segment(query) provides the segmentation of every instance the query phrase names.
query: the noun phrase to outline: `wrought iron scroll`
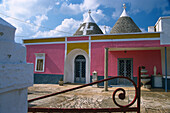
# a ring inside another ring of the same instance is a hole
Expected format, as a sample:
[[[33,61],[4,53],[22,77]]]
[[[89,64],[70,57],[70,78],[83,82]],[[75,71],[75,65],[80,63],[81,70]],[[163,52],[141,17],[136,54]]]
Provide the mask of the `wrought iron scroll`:
[[[28,108],[28,111],[31,112],[37,112],[44,111],[57,112],[61,111],[60,112],[66,111],[65,112],[68,110],[70,112],[77,110],[82,111],[101,112],[108,112],[106,111],[113,112],[120,112],[124,111],[122,112],[131,111],[135,111],[139,113],[140,113],[140,73],[141,75],[140,71],[141,69],[139,66],[138,71],[138,75],[137,86],[134,81],[127,77],[120,76],[114,77],[112,77],[98,81],[83,85],[73,88],[58,92],[47,95],[32,99],[28,100],[28,102],[31,102],[45,98],[60,94],[64,93],[78,89],[89,86],[106,81],[115,79],[119,78],[123,78],[129,80],[133,85],[135,89],[135,96],[132,102],[131,102],[127,105],[121,105],[117,103],[115,98],[118,91],[122,91],[123,92],[118,95],[119,99],[125,99],[126,93],[126,91],[122,88],[118,88],[114,91],[112,96],[113,100],[114,103],[119,107],[121,108]],[[137,107],[129,107],[131,106],[135,103],[136,99],[137,101]]]
[[[122,93],[120,93],[118,97],[120,98],[118,99],[124,100],[126,95],[126,91],[122,88],[117,88],[113,93],[113,97],[112,95],[113,101],[118,107],[129,107],[135,103],[137,96],[137,87],[134,81],[133,82],[130,78],[126,77],[120,76],[116,78],[123,78],[129,80],[131,83],[132,81],[132,83],[135,88],[135,96],[132,102],[127,105],[121,105],[117,103],[115,97],[116,97],[116,93],[119,91],[122,91]]]

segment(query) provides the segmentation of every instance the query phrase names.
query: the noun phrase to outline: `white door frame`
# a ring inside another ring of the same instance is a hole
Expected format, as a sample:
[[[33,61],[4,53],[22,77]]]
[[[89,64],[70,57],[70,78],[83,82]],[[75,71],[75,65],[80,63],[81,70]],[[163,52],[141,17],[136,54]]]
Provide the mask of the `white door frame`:
[[[75,70],[74,67],[75,69],[74,65],[74,61],[76,57],[76,56],[81,55],[83,55],[85,57],[86,61],[86,83],[90,83],[90,69],[89,71],[90,67],[89,69],[90,65],[89,56],[84,50],[80,49],[75,49],[73,50],[67,55],[64,66],[64,80],[65,84],[67,82],[74,83],[74,78],[75,80],[74,75]]]

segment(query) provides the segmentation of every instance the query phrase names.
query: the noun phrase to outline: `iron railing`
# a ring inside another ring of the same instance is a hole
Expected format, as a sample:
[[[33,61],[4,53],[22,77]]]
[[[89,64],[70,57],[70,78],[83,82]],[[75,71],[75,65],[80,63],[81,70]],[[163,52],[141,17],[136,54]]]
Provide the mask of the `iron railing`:
[[[34,112],[32,113],[41,112],[46,112],[50,113],[55,112],[60,112],[64,113],[69,112],[73,113],[86,112],[110,112],[108,113],[115,112],[135,112],[140,113],[140,99],[141,87],[140,83],[141,79],[141,67],[138,68],[137,86],[134,81],[127,77],[121,76],[113,77],[105,79],[98,81],[83,85],[73,88],[69,89],[54,93],[47,95],[32,99],[28,100],[28,102],[31,102],[45,98],[53,96],[60,94],[61,94],[78,89],[82,88],[96,84],[110,80],[117,79],[117,78],[121,78],[129,80],[133,85],[135,89],[135,95],[133,101],[126,105],[121,105],[118,103],[117,102],[115,98],[118,91],[122,91],[122,93],[119,93],[118,97],[120,98],[118,99],[124,100],[126,95],[126,91],[122,88],[117,88],[113,93],[112,97],[113,101],[118,107],[119,108],[40,108],[30,107],[28,108],[28,112]],[[137,106],[135,107],[130,107],[136,102],[137,100]]]

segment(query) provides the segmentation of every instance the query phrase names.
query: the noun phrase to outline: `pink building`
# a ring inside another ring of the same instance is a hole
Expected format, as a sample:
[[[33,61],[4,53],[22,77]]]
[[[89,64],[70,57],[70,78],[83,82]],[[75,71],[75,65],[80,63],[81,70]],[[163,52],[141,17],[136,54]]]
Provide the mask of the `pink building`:
[[[165,75],[170,75],[170,36],[168,30],[170,27],[170,17],[166,17],[160,18],[154,27],[149,27],[149,32],[145,33],[141,32],[137,25],[135,24],[133,20],[129,17],[124,9],[123,13],[113,27],[110,34],[104,34],[97,25],[92,18],[89,11],[89,15],[87,18],[73,36],[67,37],[44,38],[28,39],[22,40],[26,46],[27,50],[27,63],[34,63],[34,69],[35,67],[34,76],[34,83],[58,83],[59,79],[63,78],[65,83],[90,83],[92,80],[92,74],[95,70],[98,74],[98,79],[104,79],[104,72],[108,66],[108,76],[126,76],[136,81],[137,79],[137,66],[144,66],[148,71],[149,76],[154,75],[154,67],[156,67],[156,74]],[[110,80],[109,85],[124,84],[128,84],[126,81],[116,80],[111,82]],[[105,65],[105,57],[107,57],[109,62]],[[161,80],[162,84],[164,80],[164,75]]]

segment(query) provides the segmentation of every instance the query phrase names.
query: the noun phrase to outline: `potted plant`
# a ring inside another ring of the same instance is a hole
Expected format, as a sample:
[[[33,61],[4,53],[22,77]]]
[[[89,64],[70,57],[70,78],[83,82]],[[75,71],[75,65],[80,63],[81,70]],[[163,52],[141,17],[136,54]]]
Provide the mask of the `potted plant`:
[[[60,78],[59,83],[60,86],[63,86],[64,83],[63,78]]]

